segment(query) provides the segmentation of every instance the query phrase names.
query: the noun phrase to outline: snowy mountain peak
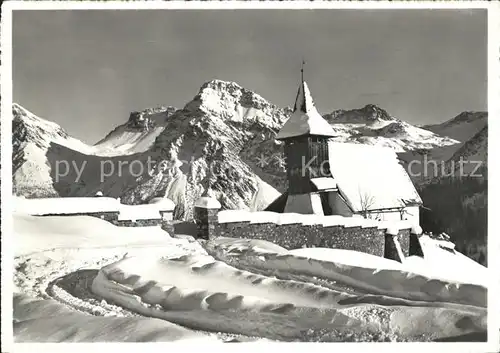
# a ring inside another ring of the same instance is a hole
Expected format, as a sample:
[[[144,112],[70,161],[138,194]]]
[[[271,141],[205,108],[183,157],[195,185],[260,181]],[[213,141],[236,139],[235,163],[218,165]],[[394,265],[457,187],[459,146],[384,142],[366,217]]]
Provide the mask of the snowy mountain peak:
[[[266,115],[273,114],[275,111],[280,110],[277,106],[270,103],[258,94],[241,86],[235,82],[225,81],[216,79],[205,83],[201,87],[197,95],[190,102],[185,105],[184,110],[198,115],[209,114],[217,116],[225,120],[231,120],[237,122],[243,122],[244,119],[258,120]],[[275,125],[278,121],[273,122],[267,122]]]
[[[337,110],[323,116],[331,124],[337,135],[335,139],[339,142],[353,142],[380,146],[392,148],[397,152],[404,152],[422,148],[429,149],[456,144],[458,141],[410,124],[396,118],[383,109],[373,104],[369,104],[361,108],[349,110]]]
[[[237,99],[241,99],[244,101],[242,102],[258,104],[259,102],[263,104],[272,105],[258,94],[241,86],[237,82],[218,80],[220,79],[215,79],[204,83],[200,88],[198,95],[200,98],[207,97],[210,92],[214,91],[219,92],[220,96],[225,96],[229,95]]]
[[[37,116],[21,106],[17,103],[13,103],[12,108],[13,130],[13,141],[32,142],[40,144],[45,144],[50,138],[59,139],[64,139],[70,136],[60,126],[55,123],[48,121]]]
[[[41,118],[32,113],[15,102],[12,107],[12,142],[13,151],[12,155],[13,189],[16,194],[28,196],[52,196],[57,195],[53,187],[53,182],[51,176],[51,164],[55,163],[57,153],[67,152],[76,155],[88,155],[94,153],[94,148],[72,137],[59,125]]]
[[[361,108],[349,110],[336,110],[331,113],[324,116],[326,119],[332,123],[350,123],[354,124],[359,123],[369,123],[379,121],[392,121],[396,119],[390,115],[387,111],[373,104],[368,104]]]
[[[211,89],[219,91],[227,91],[231,92],[232,91],[242,90],[244,88],[235,82],[231,81],[226,81],[218,79],[214,79],[204,83],[200,88],[199,92],[201,93],[203,91],[208,88]]]
[[[166,107],[161,106],[157,108],[150,108],[140,111],[135,111],[131,112],[129,118],[127,122],[127,126],[131,129],[136,129],[140,131],[149,130],[156,127],[160,125],[164,125],[166,121],[176,110],[176,108],[170,106]]]
[[[17,103],[13,103],[12,108],[12,119],[13,143],[14,153],[25,144],[31,144],[41,149],[47,149],[53,143],[64,146],[83,153],[92,153],[92,148],[84,143],[70,136],[62,127],[55,123],[39,117]]]
[[[99,151],[100,155],[112,156],[121,155],[127,155],[144,152],[153,146],[155,139],[163,130],[167,124],[170,117],[176,112],[176,108],[169,106],[160,106],[158,107],[145,109],[141,111],[135,111],[131,112],[126,123],[118,126],[113,130],[103,139],[98,142],[95,146]]]

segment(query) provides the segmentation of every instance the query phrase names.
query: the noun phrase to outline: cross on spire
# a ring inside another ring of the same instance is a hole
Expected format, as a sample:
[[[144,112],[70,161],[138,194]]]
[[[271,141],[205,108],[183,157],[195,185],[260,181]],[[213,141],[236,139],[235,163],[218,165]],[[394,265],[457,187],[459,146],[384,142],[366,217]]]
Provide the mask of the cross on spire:
[[[301,82],[298,89],[297,94],[291,116],[279,132],[276,138],[282,140],[294,137],[315,135],[318,136],[331,137],[336,135],[329,123],[320,115],[315,106],[307,84],[304,80],[304,72],[305,60],[302,60],[301,69]]]
[[[301,82],[304,82],[304,70],[305,60],[302,60],[301,71]]]

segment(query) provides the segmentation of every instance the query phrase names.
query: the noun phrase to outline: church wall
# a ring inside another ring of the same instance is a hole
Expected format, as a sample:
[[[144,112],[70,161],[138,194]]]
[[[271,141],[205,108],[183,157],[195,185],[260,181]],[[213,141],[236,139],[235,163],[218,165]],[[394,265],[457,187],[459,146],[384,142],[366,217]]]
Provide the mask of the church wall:
[[[308,137],[308,159],[306,163],[310,167],[312,175],[311,176],[312,178],[319,177],[327,177],[331,176],[329,165],[328,146],[327,139],[318,137]]]
[[[368,213],[367,217],[374,220],[381,221],[396,221],[401,220],[401,215],[399,211],[394,211],[390,212],[376,212]]]
[[[308,158],[307,151],[307,139],[302,139],[298,138],[293,141],[286,141],[284,151],[285,155],[288,184],[288,190],[289,194],[296,194],[307,193],[311,191],[311,188],[308,176],[303,170],[303,165],[307,163]]]
[[[333,215],[350,216],[352,216],[352,212],[348,206],[345,202],[336,191],[333,191],[328,193],[328,201]]]
[[[297,194],[293,195],[289,195],[288,199],[287,199],[285,207],[284,212],[288,213],[292,213],[313,214],[314,212],[312,202],[310,194]]]
[[[414,224],[420,224],[420,207],[418,206],[411,206],[413,207],[408,207],[407,206],[405,216],[404,214],[405,219],[411,220]]]
[[[316,193],[314,194],[310,194],[311,203],[313,214],[320,215],[324,215],[324,213],[320,195]]]
[[[284,150],[286,161],[287,176],[289,183],[288,193],[293,194],[298,194],[311,192],[313,190],[310,184],[310,179],[313,178],[331,176],[329,165],[328,150],[328,144],[326,139],[317,137],[298,137],[286,141]]]
[[[419,206],[406,207],[403,214],[401,218],[401,212],[397,210],[393,211],[377,212],[369,213],[367,217],[374,220],[385,221],[390,221],[409,220],[415,224],[419,224]]]

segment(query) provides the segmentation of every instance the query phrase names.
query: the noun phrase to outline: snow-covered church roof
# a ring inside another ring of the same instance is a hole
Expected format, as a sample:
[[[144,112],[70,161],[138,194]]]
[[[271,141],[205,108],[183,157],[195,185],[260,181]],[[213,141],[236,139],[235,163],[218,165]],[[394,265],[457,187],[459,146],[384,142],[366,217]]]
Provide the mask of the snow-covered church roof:
[[[299,87],[292,115],[283,126],[277,135],[276,139],[284,139],[301,136],[310,135],[314,135],[331,137],[335,135],[334,131],[330,124],[320,115],[315,106],[307,84],[303,79]]]
[[[342,143],[329,141],[329,160],[330,170],[340,192],[354,212],[360,212],[368,210],[377,210],[403,207],[423,203],[412,181],[404,168],[399,162],[395,151],[389,148],[368,145],[349,143]]]

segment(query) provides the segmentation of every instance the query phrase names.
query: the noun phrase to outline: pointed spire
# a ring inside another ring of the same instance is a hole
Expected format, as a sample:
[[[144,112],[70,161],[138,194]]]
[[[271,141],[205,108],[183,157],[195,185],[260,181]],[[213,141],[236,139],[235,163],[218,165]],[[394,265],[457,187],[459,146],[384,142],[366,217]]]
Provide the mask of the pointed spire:
[[[304,67],[305,61],[302,61],[301,72],[301,82],[297,94],[292,115],[279,132],[276,138],[279,139],[309,135],[324,136],[330,137],[335,136],[334,130],[328,122],[320,115],[315,106],[307,84],[304,80]]]
[[[305,62],[306,61],[302,60],[301,71],[301,83],[298,90],[294,106],[293,112],[294,112],[298,109],[299,109],[304,113],[308,112],[307,111],[307,105],[304,86],[308,87],[304,80],[304,68]],[[312,97],[311,100],[311,104],[313,104],[312,101]],[[310,97],[310,92],[309,94],[308,94]]]
[[[305,62],[306,61],[302,60],[301,73],[301,81],[303,84],[304,80],[304,68]]]

